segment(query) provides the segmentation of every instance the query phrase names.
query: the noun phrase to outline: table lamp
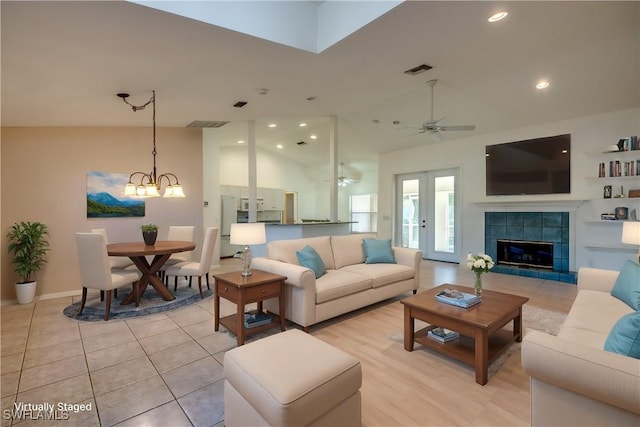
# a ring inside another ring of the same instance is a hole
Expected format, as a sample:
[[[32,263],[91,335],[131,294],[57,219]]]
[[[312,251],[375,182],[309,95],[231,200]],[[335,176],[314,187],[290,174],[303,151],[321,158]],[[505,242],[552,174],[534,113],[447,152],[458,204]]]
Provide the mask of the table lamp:
[[[640,221],[626,221],[623,223],[622,236],[621,242],[624,243],[640,246]],[[640,248],[639,246],[638,255],[638,261],[640,264]]]
[[[231,224],[230,233],[230,244],[245,245],[241,258],[242,264],[242,270],[241,275],[246,277],[251,275],[250,266],[252,257],[249,245],[262,244],[266,242],[266,235],[264,223],[236,223]]]

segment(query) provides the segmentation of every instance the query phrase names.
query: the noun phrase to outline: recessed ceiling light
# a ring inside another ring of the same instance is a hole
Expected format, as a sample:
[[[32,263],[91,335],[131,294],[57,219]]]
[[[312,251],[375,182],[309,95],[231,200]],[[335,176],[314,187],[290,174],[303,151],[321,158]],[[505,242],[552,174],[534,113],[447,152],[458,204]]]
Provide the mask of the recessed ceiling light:
[[[267,126],[270,128],[274,128],[277,127],[277,124],[273,123],[271,123]]]
[[[299,127],[306,127],[307,125],[307,123],[301,122],[303,123],[299,123]]]
[[[314,140],[318,139],[317,138],[317,135],[313,134],[309,136],[311,137],[310,138]]]
[[[549,83],[550,82],[542,80],[544,81],[540,81],[536,84],[536,88],[540,90],[543,89],[545,89],[549,87]]]
[[[507,17],[508,13],[504,11],[502,11],[493,15],[488,18],[488,22],[494,23],[492,22],[497,22]]]
[[[278,144],[275,146],[279,149],[283,149],[283,145],[282,144]]]
[[[238,140],[237,143],[239,144],[243,144],[246,142],[243,140]]]

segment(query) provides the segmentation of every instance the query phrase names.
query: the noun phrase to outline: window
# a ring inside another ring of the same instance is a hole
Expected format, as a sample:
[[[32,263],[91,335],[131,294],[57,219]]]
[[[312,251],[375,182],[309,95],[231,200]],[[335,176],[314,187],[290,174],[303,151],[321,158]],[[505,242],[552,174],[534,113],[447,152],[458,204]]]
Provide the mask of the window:
[[[350,195],[350,221],[354,222],[351,226],[351,232],[356,233],[377,232],[377,194],[368,194],[364,195]]]

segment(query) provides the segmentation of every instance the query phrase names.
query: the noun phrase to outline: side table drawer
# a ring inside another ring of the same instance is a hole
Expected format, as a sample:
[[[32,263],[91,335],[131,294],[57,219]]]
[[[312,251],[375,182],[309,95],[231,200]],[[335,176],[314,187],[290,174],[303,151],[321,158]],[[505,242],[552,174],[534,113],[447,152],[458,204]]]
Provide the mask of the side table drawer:
[[[216,281],[216,291],[219,296],[227,298],[236,301],[239,299],[240,294],[240,290],[235,286],[228,283]]]
[[[258,299],[262,300],[271,297],[279,296],[281,292],[281,282],[277,281],[279,282],[274,282],[249,288],[245,290],[245,299],[249,301],[251,300]]]

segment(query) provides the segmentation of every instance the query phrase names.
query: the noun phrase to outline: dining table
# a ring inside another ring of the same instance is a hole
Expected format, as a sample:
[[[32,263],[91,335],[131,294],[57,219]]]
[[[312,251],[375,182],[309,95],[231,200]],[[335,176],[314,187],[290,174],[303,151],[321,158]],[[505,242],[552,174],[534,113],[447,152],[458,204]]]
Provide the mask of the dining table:
[[[148,285],[151,285],[160,296],[166,301],[170,301],[175,299],[175,297],[159,278],[158,273],[167,260],[175,253],[195,250],[195,243],[188,241],[163,241],[157,240],[154,245],[147,245],[143,242],[136,242],[114,243],[107,245],[107,251],[109,256],[121,256],[130,258],[134,264],[142,274],[137,287],[139,293],[138,300],[142,297]],[[126,305],[136,301],[135,286],[133,291],[122,300],[121,305]],[[152,256],[151,262],[146,258]]]

